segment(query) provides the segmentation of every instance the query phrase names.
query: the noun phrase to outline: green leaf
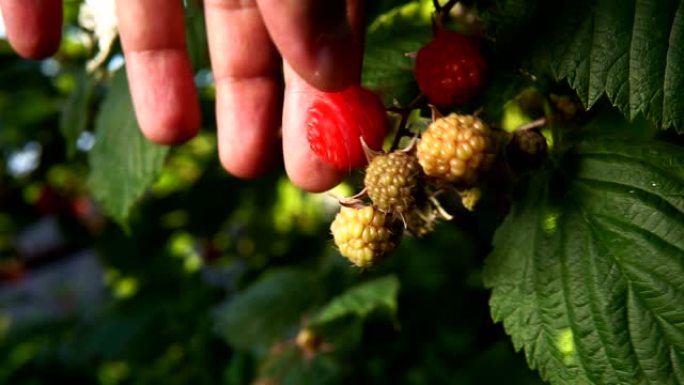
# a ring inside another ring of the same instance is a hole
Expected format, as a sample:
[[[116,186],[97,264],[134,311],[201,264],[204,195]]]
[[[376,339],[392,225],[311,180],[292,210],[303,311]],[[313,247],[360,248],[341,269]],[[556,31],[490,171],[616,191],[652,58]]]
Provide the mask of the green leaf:
[[[93,89],[93,83],[83,67],[76,73],[76,86],[69,96],[64,105],[60,118],[60,130],[66,142],[68,157],[74,157],[76,150],[76,142],[80,135],[85,129],[87,125],[89,112],[89,104]]]
[[[549,26],[548,37],[539,46],[539,55],[535,58],[547,64],[550,71],[557,80],[566,79],[575,90],[587,107],[591,107],[604,95],[627,116],[632,119],[641,114],[664,127],[674,127],[684,133],[684,95],[681,91],[684,87],[684,2],[677,0],[583,0],[564,3],[561,7],[550,7],[546,17],[554,23]]]
[[[684,382],[684,160],[681,147],[654,141],[627,142],[614,139],[582,143],[564,156],[559,169],[541,173],[534,178],[495,235],[493,252],[486,261],[484,276],[486,286],[493,289],[490,303],[493,319],[502,321],[517,350],[524,349],[528,363],[553,384],[680,384]]]
[[[96,142],[89,154],[90,168],[88,184],[94,196],[108,214],[121,224],[125,225],[132,207],[159,174],[168,151],[168,147],[155,144],[143,137],[135,116],[124,70],[120,70],[113,77],[111,87],[106,96],[96,120]]]
[[[339,362],[325,355],[320,354],[310,358],[305,357],[297,346],[293,345],[283,348],[270,356],[260,364],[259,378],[263,379],[265,383],[273,383],[285,385],[333,385],[341,383],[342,371]]]
[[[315,327],[327,323],[338,320],[349,315],[354,315],[360,318],[365,318],[374,311],[379,310],[387,311],[392,316],[396,315],[397,308],[397,297],[399,289],[399,282],[396,276],[388,276],[363,283],[348,290],[344,293],[334,298],[315,315],[310,321],[310,325]]]
[[[319,300],[318,295],[318,285],[313,273],[303,269],[276,269],[221,306],[216,313],[216,321],[219,333],[235,348],[245,350],[253,349],[265,351],[274,343],[286,337],[289,332],[294,332],[302,320],[304,312]]]
[[[365,50],[363,70],[363,84],[379,93],[382,97],[386,105],[392,105],[395,100],[402,105],[408,104],[419,92],[413,76],[414,60],[405,54],[415,52],[430,40],[432,35],[431,22],[431,14],[434,9],[431,0],[421,0],[397,7],[375,19],[369,27],[365,44]]]
[[[204,13],[202,7],[198,5],[198,1],[188,1],[185,11],[186,36],[189,56],[194,70],[209,68],[210,64],[206,33]]]

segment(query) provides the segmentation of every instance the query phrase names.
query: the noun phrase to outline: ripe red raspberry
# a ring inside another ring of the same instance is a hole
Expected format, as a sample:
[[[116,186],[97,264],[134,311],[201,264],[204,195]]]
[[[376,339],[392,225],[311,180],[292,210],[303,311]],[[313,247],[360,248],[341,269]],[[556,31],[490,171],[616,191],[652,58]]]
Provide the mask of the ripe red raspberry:
[[[360,208],[353,208],[343,206],[331,225],[331,230],[334,240],[341,254],[357,266],[363,268],[371,267],[380,261],[395,248],[403,232],[403,223],[393,216],[386,214],[371,206],[367,206]]]
[[[362,136],[368,147],[374,150],[380,150],[388,129],[387,117],[384,105],[376,94],[360,86],[352,86],[340,92],[322,93],[320,97],[314,101],[308,110],[308,115],[306,120],[307,128],[307,138],[310,144],[312,151],[324,161],[340,170],[347,170],[364,165],[367,161],[360,139]]]
[[[385,212],[402,213],[406,212],[414,205],[422,171],[415,156],[406,152],[396,151],[391,153],[379,155],[372,159],[366,170],[364,182],[368,195],[376,207]]]
[[[422,93],[426,95],[430,103],[438,107],[446,107],[467,102],[477,95],[484,85],[487,68],[486,62],[481,52],[478,42],[472,38],[453,31],[442,30],[438,32],[434,39],[417,52],[415,67],[415,74],[418,85]]]
[[[453,182],[469,185],[473,184],[476,180],[480,170],[486,168],[494,157],[491,134],[486,125],[479,119],[471,115],[450,114],[449,116],[439,118],[432,123],[423,134],[416,150],[416,156],[426,175]]]

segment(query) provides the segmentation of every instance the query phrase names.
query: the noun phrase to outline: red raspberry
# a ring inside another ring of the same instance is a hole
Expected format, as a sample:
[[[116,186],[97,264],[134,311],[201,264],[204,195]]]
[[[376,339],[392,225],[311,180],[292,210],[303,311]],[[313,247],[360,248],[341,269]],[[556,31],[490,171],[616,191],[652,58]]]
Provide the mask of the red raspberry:
[[[341,170],[347,170],[362,166],[368,162],[360,140],[360,136],[372,150],[380,150],[388,130],[387,118],[385,108],[379,97],[371,91],[360,86],[352,86],[340,92],[324,93],[314,101],[308,110],[308,115],[306,120],[307,128],[307,137],[312,151],[324,161]]]
[[[438,107],[446,107],[467,102],[477,95],[484,85],[487,66],[486,62],[481,52],[478,42],[472,38],[456,32],[441,30],[431,42],[419,50],[416,57],[415,70],[416,79],[421,92],[426,95],[430,103]]]

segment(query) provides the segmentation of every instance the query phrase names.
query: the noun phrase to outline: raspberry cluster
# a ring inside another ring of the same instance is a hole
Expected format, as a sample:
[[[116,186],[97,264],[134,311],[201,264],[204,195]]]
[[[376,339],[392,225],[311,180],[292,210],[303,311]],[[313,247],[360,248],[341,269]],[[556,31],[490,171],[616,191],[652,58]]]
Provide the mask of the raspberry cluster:
[[[472,211],[480,196],[480,190],[474,186],[479,174],[483,171],[494,156],[490,130],[482,121],[473,116],[452,114],[435,120],[422,135],[420,140],[411,144],[408,148],[387,153],[373,154],[365,173],[364,182],[365,188],[357,197],[342,202],[343,206],[331,225],[334,241],[342,255],[361,268],[372,267],[385,258],[395,247],[404,233],[416,236],[428,235],[438,221],[452,218],[441,206],[436,196],[450,187],[459,196],[464,208]],[[357,198],[368,196],[370,205]]]
[[[378,103],[372,103],[371,93],[361,90],[338,95],[328,95],[328,103],[320,103],[310,113],[309,140],[315,153],[342,170],[354,159],[353,166],[364,164],[357,146],[351,158],[343,144],[354,142],[359,135],[368,164],[365,170],[363,191],[353,197],[340,200],[342,207],[330,227],[336,245],[342,255],[361,268],[372,267],[384,259],[397,245],[403,235],[425,236],[442,220],[449,220],[454,217],[441,205],[447,202],[458,205],[464,210],[473,211],[481,197],[484,173],[489,169],[501,148],[509,154],[517,150],[527,159],[545,156],[546,150],[544,138],[531,129],[509,136],[505,148],[502,139],[509,134],[492,129],[476,115],[452,113],[443,116],[436,108],[444,110],[474,101],[484,87],[487,65],[477,40],[456,32],[447,31],[439,25],[432,41],[416,53],[415,77],[422,94],[406,109],[392,109],[402,115],[392,148],[388,153],[378,153],[385,130],[372,131],[370,127],[383,127],[383,118],[378,115]],[[405,148],[398,149],[401,138],[413,136],[409,122],[411,112],[428,106],[422,103],[426,98],[432,109],[433,119],[426,129]],[[351,139],[346,133],[356,120],[375,122],[352,131]],[[367,101],[359,102],[361,96],[367,97]],[[326,119],[333,120],[335,124],[327,124]],[[367,131],[376,134],[366,137]]]

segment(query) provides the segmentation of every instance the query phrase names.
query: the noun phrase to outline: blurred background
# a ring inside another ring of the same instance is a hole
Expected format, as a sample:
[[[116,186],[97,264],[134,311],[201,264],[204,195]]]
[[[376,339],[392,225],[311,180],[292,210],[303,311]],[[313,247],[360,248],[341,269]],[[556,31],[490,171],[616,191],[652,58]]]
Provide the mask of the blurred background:
[[[458,210],[455,222],[440,224],[435,232],[422,239],[405,238],[393,257],[373,271],[359,272],[335,252],[327,228],[338,207],[329,194],[306,194],[291,185],[280,171],[257,181],[235,180],[218,165],[213,118],[213,86],[203,39],[203,23],[199,6],[187,4],[188,37],[203,109],[204,130],[189,143],[164,151],[159,172],[126,214],[113,220],[92,193],[100,127],[118,122],[106,108],[122,65],[110,1],[65,1],[64,41],[58,54],[42,62],[19,59],[4,40],[4,28],[0,27],[0,384],[451,384],[538,384],[537,375],[528,369],[523,356],[514,352],[500,325],[493,325],[488,311],[488,295],[479,276],[495,228],[506,212],[489,203],[477,216]],[[379,1],[369,5],[369,20],[403,2]],[[360,185],[354,177],[334,191],[337,195],[350,195]]]

